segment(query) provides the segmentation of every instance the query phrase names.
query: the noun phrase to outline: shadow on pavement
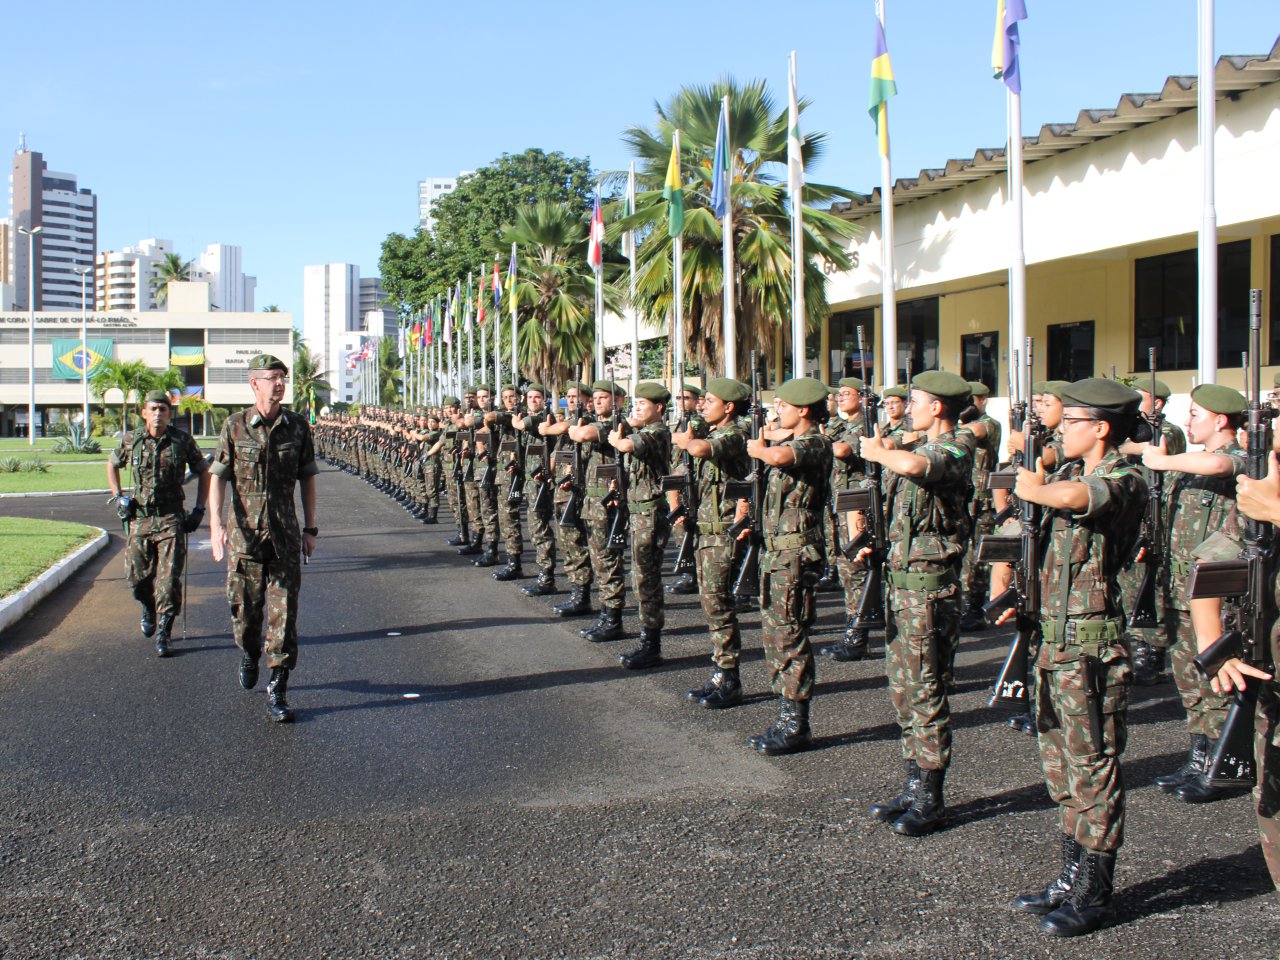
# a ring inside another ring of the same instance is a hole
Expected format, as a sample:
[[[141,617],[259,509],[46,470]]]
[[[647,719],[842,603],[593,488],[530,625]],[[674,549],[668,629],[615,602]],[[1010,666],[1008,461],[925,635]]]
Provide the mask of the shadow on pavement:
[[[1147,917],[1191,907],[1208,906],[1269,895],[1274,889],[1259,846],[1255,844],[1234,854],[1204,859],[1177,868],[1162,876],[1149,879],[1130,887],[1121,888],[1118,897],[1117,926]],[[1266,953],[1275,947],[1273,943],[1257,945]]]

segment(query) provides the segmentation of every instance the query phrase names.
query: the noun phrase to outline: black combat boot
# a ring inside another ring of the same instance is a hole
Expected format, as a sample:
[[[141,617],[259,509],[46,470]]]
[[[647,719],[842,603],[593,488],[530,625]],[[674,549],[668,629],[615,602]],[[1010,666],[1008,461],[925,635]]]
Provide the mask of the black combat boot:
[[[569,598],[551,607],[555,613],[563,617],[572,616],[587,615],[593,612],[590,604],[589,587],[572,585]]]
[[[1132,657],[1133,683],[1140,686],[1153,686],[1162,683],[1166,656],[1166,652],[1164,648],[1155,647],[1142,640],[1135,640],[1133,644]]]
[[[888,823],[896,820],[911,806],[920,788],[922,772],[915,760],[905,761],[907,779],[904,791],[892,799],[873,804],[870,810],[871,815],[878,820]]]
[[[461,530],[453,536],[446,539],[446,544],[454,547],[462,546],[468,543],[468,538]]]
[[[657,628],[643,628],[640,645],[634,650],[619,657],[620,664],[625,668],[631,670],[645,669],[656,666],[662,663],[661,647],[661,631]]]
[[[1092,933],[1104,925],[1111,915],[1115,854],[1082,850],[1074,883],[1063,904],[1043,919],[1040,925],[1041,932],[1060,937],[1073,937]]]
[[[706,687],[706,692],[695,701],[704,709],[726,709],[743,703],[743,695],[738,668],[716,669]]]
[[[942,769],[934,770],[922,769],[920,785],[910,806],[894,823],[892,829],[898,835],[917,837],[924,836],[941,828],[944,822],[946,814],[943,797],[943,785],[946,771]]]
[[[697,585],[693,574],[689,572],[685,572],[677,577],[665,587],[666,591],[672,594],[679,595],[689,595],[697,593]]]
[[[816,587],[819,592],[833,592],[840,589],[840,582],[837,568],[833,565],[828,565],[825,569],[823,574],[817,583]]]
[[[484,549],[483,538],[483,534],[476,534],[470,542],[456,552],[460,555],[477,555],[482,553]]]
[[[847,616],[845,634],[841,639],[832,644],[824,646],[819,649],[819,654],[833,659],[839,662],[853,662],[865,659],[868,655],[868,630],[854,628],[855,618]]]
[[[809,749],[812,745],[809,721],[809,701],[793,701],[784,698],[781,703],[778,721],[762,734],[751,737],[748,742],[752,748],[767,755],[777,755],[788,754]]]
[[[269,681],[266,688],[271,719],[276,722],[292,722],[294,718],[293,712],[287,703],[286,698],[289,669],[285,667],[274,667]]]
[[[472,561],[474,566],[481,567],[488,567],[497,565],[499,561],[498,558],[497,545],[492,543],[487,545],[483,553],[476,560]]]
[[[1046,915],[1058,909],[1066,900],[1076,878],[1082,849],[1072,835],[1063,834],[1061,838],[1062,856],[1062,868],[1058,877],[1051,881],[1043,891],[1018,897],[1013,903],[1016,910],[1037,915]]]
[[[1187,803],[1206,803],[1222,798],[1227,792],[1222,788],[1213,786],[1209,780],[1212,758],[1216,750],[1218,741],[1201,735],[1204,751],[1203,760],[1198,770],[1171,791],[1174,796]]]
[[[554,574],[550,568],[540,568],[537,579],[521,588],[522,592],[528,596],[534,597],[552,595],[556,593]]]
[[[142,606],[142,611],[140,619],[140,626],[142,634],[145,638],[150,638],[154,635],[156,628],[156,618],[154,604],[145,602]]]
[[[169,656],[171,639],[170,634],[174,618],[172,615],[166,615],[159,618],[155,635],[156,639],[156,653],[158,657],[163,658]]]
[[[1192,779],[1200,775],[1207,765],[1208,741],[1204,735],[1192,734],[1190,740],[1190,751],[1187,758],[1181,766],[1172,773],[1155,778],[1154,783],[1162,792],[1171,793]]]
[[[508,555],[506,566],[500,570],[493,573],[493,577],[496,581],[505,582],[523,578],[521,559],[519,556]]]
[[[242,655],[239,671],[239,681],[242,688],[246,690],[252,690],[256,685],[259,675],[259,655],[245,650]]]
[[[591,627],[580,630],[581,635],[592,642],[605,642],[620,639],[624,636],[622,621],[622,609],[618,607],[602,607],[597,623]]]
[[[438,523],[438,505],[429,505],[426,510],[426,514],[422,519],[422,523],[427,524],[434,525]]]
[[[982,601],[981,597],[974,595],[969,597],[968,605],[959,622],[960,631],[969,632],[986,630],[988,625],[982,609]]]

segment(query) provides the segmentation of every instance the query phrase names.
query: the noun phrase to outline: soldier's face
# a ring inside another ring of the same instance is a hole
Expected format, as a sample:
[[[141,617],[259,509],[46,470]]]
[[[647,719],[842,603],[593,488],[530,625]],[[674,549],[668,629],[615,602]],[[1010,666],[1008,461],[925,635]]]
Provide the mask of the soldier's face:
[[[1094,449],[1099,440],[1109,435],[1109,424],[1090,418],[1090,408],[1073,407],[1061,412],[1063,454],[1068,459],[1082,459]],[[1059,400],[1059,411],[1063,410]]]
[[[603,417],[611,414],[613,407],[613,395],[606,391],[595,391],[592,396],[593,409],[597,417]]]
[[[484,390],[478,390],[475,397],[475,402],[477,409],[484,410],[488,409],[490,401],[490,395],[488,391]]]
[[[662,408],[653,401],[637,396],[633,401],[633,414],[636,419],[646,424],[655,422],[662,417]]]
[[[144,405],[144,419],[150,432],[157,436],[165,430],[171,418],[171,409],[167,403],[149,402]]]
[[[579,401],[580,394],[577,389],[570,389],[566,395],[566,401],[569,407],[573,407],[577,405]]]
[[[973,396],[972,401],[973,405],[981,412],[985,412],[985,408],[989,397],[983,396],[984,397]]]
[[[526,399],[528,408],[530,412],[535,414],[541,412],[545,407],[545,398],[541,392],[533,391],[528,394]]]
[[[697,412],[698,406],[698,398],[694,393],[686,391],[682,393],[682,401],[683,409],[686,414],[692,414]]]
[[[518,398],[517,393],[513,390],[504,390],[502,393],[502,403],[505,410],[512,411],[516,409]]]
[[[775,402],[775,410],[777,415],[778,425],[781,429],[793,429],[799,424],[802,413],[807,411],[808,407],[797,407],[778,398]]]
[[[709,393],[704,396],[703,401],[702,415],[711,424],[718,425],[724,421],[726,416],[726,404],[719,398]]]
[[[287,377],[283,371],[273,370],[256,374],[250,378],[250,383],[256,402],[260,403],[279,404],[283,399]]]
[[[841,412],[848,414],[855,414],[861,407],[861,397],[857,390],[850,387],[841,387],[836,396],[838,407]]]
[[[1062,402],[1058,397],[1052,394],[1044,394],[1041,401],[1041,418],[1045,427],[1051,430],[1057,429],[1062,422],[1064,414]]]
[[[1212,412],[1192,400],[1186,424],[1186,428],[1189,440],[1193,443],[1201,445],[1206,444],[1213,434],[1222,429],[1226,429],[1226,418]]]
[[[913,389],[911,393],[911,398],[909,409],[914,429],[926,432],[936,422],[940,403],[932,395]]]
[[[884,399],[884,408],[886,413],[889,418],[896,421],[902,418],[904,411],[904,403],[902,399],[897,397],[892,397]]]

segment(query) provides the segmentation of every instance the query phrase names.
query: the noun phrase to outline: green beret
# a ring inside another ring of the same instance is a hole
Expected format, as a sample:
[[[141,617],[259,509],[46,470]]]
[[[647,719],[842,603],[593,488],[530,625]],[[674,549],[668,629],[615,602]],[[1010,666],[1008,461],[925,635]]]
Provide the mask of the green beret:
[[[908,396],[908,392],[906,387],[901,385],[897,385],[883,389],[882,396],[884,399],[895,398],[906,400]]]
[[[172,408],[172,400],[169,394],[163,390],[151,390],[145,396],[144,403],[162,403]]]
[[[593,393],[598,392],[611,393],[617,396],[626,396],[626,389],[615,381],[601,379],[594,382],[589,389]]]
[[[460,405],[460,400],[456,396],[450,395],[445,395],[442,399],[442,405],[446,406],[453,405]]]
[[[1137,392],[1118,381],[1107,378],[1087,378],[1073,383],[1068,383],[1063,386],[1059,395],[1064,405],[1072,407],[1088,407],[1111,413],[1126,415],[1136,414],[1141,404],[1141,397]]]
[[[988,397],[990,393],[988,386],[984,383],[980,381],[968,381],[971,391],[972,398],[981,398]]]
[[[499,393],[509,390],[515,391],[518,395],[522,392],[517,384],[505,383],[500,387]]]
[[[1248,403],[1243,394],[1238,391],[1220,384],[1201,384],[1191,391],[1191,399],[1205,409],[1214,414],[1231,415],[1241,414],[1247,410]]]
[[[1134,381],[1134,388],[1145,393],[1150,393],[1151,389],[1151,380],[1149,375],[1136,374]],[[1163,400],[1168,400],[1171,395],[1171,391],[1168,385],[1164,381],[1157,379],[1155,382],[1155,398]]]
[[[1063,391],[1072,385],[1070,381],[1062,380],[1049,380],[1044,382],[1043,394],[1050,395],[1063,400]]]
[[[476,393],[483,391],[491,393],[493,392],[491,386],[486,383],[481,383],[475,385],[473,389]]]
[[[661,383],[650,381],[645,381],[638,384],[635,389],[635,396],[657,403],[666,404],[670,402],[670,391]]]
[[[750,396],[750,387],[741,381],[730,378],[715,378],[708,383],[706,392],[727,403],[731,402],[740,404]]]
[[[912,382],[912,388],[917,389],[943,400],[958,400],[963,401],[969,399],[971,392],[968,382],[959,376],[945,371],[929,370],[916,375]]]
[[[567,382],[566,386],[566,390],[575,388],[579,390],[580,393],[591,393],[592,389],[590,385],[584,382],[575,380]]]
[[[525,393],[538,392],[546,396],[548,392],[545,386],[540,383],[535,382],[527,385],[525,389]]]
[[[828,395],[828,388],[816,378],[802,377],[789,380],[780,385],[776,392],[776,396],[783,401],[793,406],[802,407],[810,406],[824,401]]]
[[[473,386],[468,386],[463,389],[463,396],[474,396],[476,392],[476,388]]]
[[[278,370],[288,374],[288,368],[283,361],[272,355],[266,354],[261,354],[254,356],[249,362],[248,367],[249,371]]]
[[[1048,385],[1049,381],[1045,380],[1040,380],[1033,383],[1031,390],[1032,395],[1042,395],[1048,391]]]
[[[688,392],[699,398],[703,396],[703,391],[701,387],[695,384],[685,383],[683,387],[683,392]]]
[[[865,387],[864,381],[857,377],[847,377],[838,380],[838,387],[849,388],[860,391]]]

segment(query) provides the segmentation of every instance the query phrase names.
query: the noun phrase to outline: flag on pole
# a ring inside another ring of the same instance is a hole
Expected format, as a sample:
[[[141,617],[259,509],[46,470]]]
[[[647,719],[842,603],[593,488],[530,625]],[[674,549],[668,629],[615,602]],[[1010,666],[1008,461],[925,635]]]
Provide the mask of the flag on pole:
[[[887,101],[898,92],[894,78],[882,22],[877,17],[876,24],[875,50],[871,66],[869,112],[876,125],[879,145],[879,151],[882,156],[888,156],[889,148],[887,113]]]
[[[452,325],[454,313],[454,309],[452,291],[450,291],[445,313],[444,323],[443,338],[445,344],[451,346],[452,344]]]
[[[516,245],[513,241],[506,283],[506,291],[514,306],[514,294],[517,271]]]
[[[423,333],[424,337],[423,341],[425,346],[431,346],[433,342],[433,332],[434,321],[433,312],[429,303],[424,312],[424,329]]]
[[[1020,66],[1020,42],[1018,22],[1027,19],[1025,0],[997,0],[996,28],[992,54],[992,67],[995,79],[1003,79],[1010,91],[1016,94],[1021,93]]]
[[[711,205],[717,218],[724,218],[729,199],[729,142],[728,117],[722,100],[713,155],[712,174]]]
[[[592,214],[589,233],[588,262],[592,269],[598,272],[602,270],[603,262],[603,245],[605,237],[605,231],[600,202],[599,183],[595,190]]]
[[[798,208],[801,201],[801,193],[804,181],[804,170],[802,150],[802,140],[799,125],[799,115],[796,70],[796,62],[794,52],[790,58],[788,79],[789,97],[787,140],[788,162],[788,190],[792,204]]]
[[[477,322],[483,328],[486,319],[485,290],[486,277],[482,269],[481,271],[477,291]]]
[[[680,170],[680,138],[678,129],[673,132],[673,146],[663,190],[663,198],[668,201],[669,206],[668,210],[669,216],[668,233],[670,237],[676,237],[682,234],[684,219],[683,193]]]
[[[634,163],[632,163],[629,171],[626,192],[621,216],[623,219],[631,217],[635,212],[635,178]],[[621,236],[622,254],[628,260],[636,254],[635,241],[635,231],[631,229],[626,229]]]
[[[500,313],[502,290],[498,259],[497,253],[495,255],[492,283],[493,303],[495,314]]]
[[[473,280],[473,275],[469,273],[466,299],[462,301],[465,318],[465,329],[469,334],[473,332],[473,315],[471,307],[471,303]],[[459,294],[460,292],[460,280],[459,282]]]
[[[403,360],[406,353],[406,341],[405,328],[403,322],[398,325],[397,340],[397,353],[398,359]]]

